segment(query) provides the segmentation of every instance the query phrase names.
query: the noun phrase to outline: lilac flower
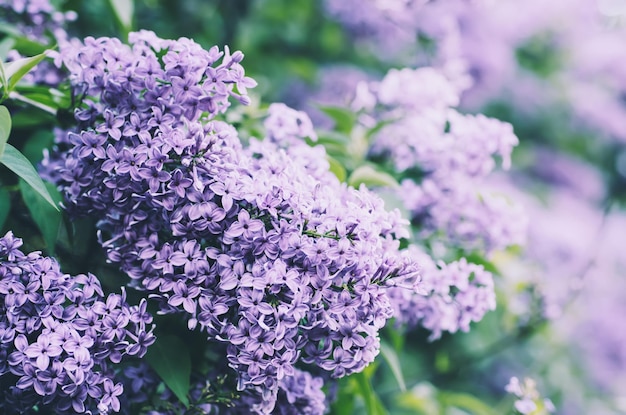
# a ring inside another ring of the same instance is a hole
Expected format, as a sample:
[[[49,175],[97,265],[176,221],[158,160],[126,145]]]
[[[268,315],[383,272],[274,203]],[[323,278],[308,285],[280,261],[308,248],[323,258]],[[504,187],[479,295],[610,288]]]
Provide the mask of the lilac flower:
[[[78,413],[99,410],[119,412],[120,406],[116,397],[122,392],[121,385],[112,386],[115,374],[110,365],[130,356],[143,357],[147,347],[155,340],[151,330],[145,330],[150,320],[145,311],[145,305],[133,308],[126,303],[124,295],[110,294],[105,300],[99,281],[91,274],[72,277],[61,273],[55,259],[43,257],[37,252],[25,255],[19,250],[21,240],[8,233],[0,239],[0,327],[3,333],[0,337],[0,353],[6,357],[6,363],[0,366],[0,373],[9,389],[0,392],[0,409],[8,413],[21,413],[35,406],[61,412],[71,407]]]
[[[398,323],[408,325],[412,327],[419,325],[431,331],[430,340],[438,339],[444,330],[453,333],[459,330],[467,332],[471,322],[480,321],[486,312],[495,309],[496,305],[493,278],[482,266],[470,263],[465,258],[446,264],[442,263],[436,264],[423,252],[412,246],[406,254],[417,259],[422,267],[421,272],[422,279],[420,287],[421,293],[412,293],[404,288],[399,287],[391,290],[390,294],[393,299],[394,311]]]
[[[379,84],[370,84],[370,89],[376,97],[378,106],[369,110],[375,118],[386,125],[376,133],[370,151],[370,156],[388,158],[393,163],[395,171],[403,178],[398,196],[411,213],[413,224],[423,231],[420,236],[429,237],[438,233],[447,236],[446,243],[457,246],[466,251],[479,250],[494,251],[524,242],[526,220],[520,207],[504,196],[483,190],[483,181],[496,168],[496,159],[500,159],[505,169],[510,167],[510,154],[518,142],[510,125],[481,115],[473,116],[459,114],[451,107],[458,104],[458,93],[446,78],[433,68],[422,68],[415,70],[390,71]],[[407,84],[416,90],[406,95]]]
[[[32,41],[46,45],[58,43],[67,39],[67,34],[64,27],[66,23],[75,20],[78,15],[74,12],[61,12],[56,10],[52,3],[47,0],[26,0],[16,1],[0,0],[0,14],[2,22],[16,28],[20,35]],[[48,60],[44,60],[22,78],[21,82],[39,85],[52,86],[58,86],[65,78],[65,73]],[[25,58],[14,49],[7,52],[6,61],[10,62]]]
[[[189,327],[204,330],[211,344],[221,344],[227,364],[237,377],[237,389],[249,398],[262,398],[252,411],[269,414],[276,405],[282,381],[294,373],[299,362],[317,366],[336,378],[361,370],[375,358],[379,347],[377,332],[393,314],[386,288],[412,278],[417,269],[398,253],[396,239],[409,235],[398,212],[385,212],[381,199],[365,189],[356,190],[340,184],[329,171],[323,147],[310,148],[301,139],[315,137],[309,118],[280,104],[272,107],[267,123],[268,137],[264,140],[253,140],[244,149],[233,127],[214,118],[227,110],[229,96],[244,102],[242,92],[253,84],[243,76],[240,53],[225,53],[219,66],[217,49],[205,51],[189,40],[163,41],[145,31],[130,36],[131,47],[110,39],[86,39],[84,45],[66,46],[62,49],[73,83],[86,83],[94,101],[82,105],[94,109],[92,119],[77,114],[81,130],[76,136],[99,134],[105,139],[106,159],[78,149],[80,142],[61,140],[55,157],[64,159],[59,185],[65,192],[68,209],[71,215],[88,214],[98,219],[101,241],[110,259],[129,275],[133,286],[147,291],[163,313],[185,313]],[[143,351],[149,343],[139,332],[122,337],[125,325],[145,323],[137,309],[135,317],[108,313],[101,317],[99,308],[92,314],[79,310],[76,322],[82,330],[98,332],[109,343],[95,346],[114,363],[127,353]],[[162,53],[161,77],[153,84],[146,71],[136,71],[134,54],[150,60],[159,49]],[[119,138],[111,136],[105,115],[124,118],[126,127]],[[98,77],[105,68],[114,82],[100,86]],[[92,180],[75,181],[76,167],[83,168],[78,175],[88,174]],[[212,105],[196,104],[208,96]],[[115,53],[112,65],[104,56]],[[106,303],[108,310],[120,305]],[[133,339],[134,346],[123,345]]]

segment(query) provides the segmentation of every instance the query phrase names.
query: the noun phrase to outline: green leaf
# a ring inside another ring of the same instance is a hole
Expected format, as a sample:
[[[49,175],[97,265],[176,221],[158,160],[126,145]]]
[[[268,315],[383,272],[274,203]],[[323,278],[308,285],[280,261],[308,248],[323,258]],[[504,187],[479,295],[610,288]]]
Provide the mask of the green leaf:
[[[161,378],[166,385],[188,409],[189,403],[188,394],[190,386],[191,366],[191,359],[186,345],[182,340],[175,336],[169,335],[158,336],[154,344],[149,347],[145,359]]]
[[[366,137],[367,135],[368,139],[375,135],[376,134],[386,126],[392,124],[392,123],[397,120],[386,120],[377,122],[375,126],[367,130]]]
[[[474,252],[465,255],[468,262],[483,266],[486,271],[490,272],[495,275],[502,275],[500,271],[496,265],[482,255],[476,252]]]
[[[468,411],[474,415],[498,415],[492,407],[479,399],[467,393],[443,392],[438,393],[438,399],[444,407],[454,407]]]
[[[394,399],[395,404],[394,413],[397,412],[409,413],[413,415],[439,415],[443,412],[440,411],[439,405],[434,399],[434,397],[428,396],[422,396],[411,392],[407,392],[398,396]]]
[[[0,102],[8,97],[8,86],[7,81],[6,72],[4,64],[0,60],[0,85],[2,88],[2,94],[0,97]]]
[[[0,41],[0,60],[5,61],[9,51],[13,49],[15,44],[15,40],[11,38],[8,37]]]
[[[368,187],[398,187],[399,185],[393,176],[387,173],[376,170],[371,165],[362,165],[352,172],[347,183],[352,187],[357,188],[362,184],[364,184]]]
[[[62,215],[60,211],[49,204],[36,190],[23,180],[19,180],[19,185],[22,197],[33,219],[37,225],[42,235],[50,253],[54,254],[55,247],[57,238],[62,221]],[[51,194],[54,200],[59,204],[62,200],[62,196],[53,184],[49,183],[45,183],[47,191]]]
[[[350,141],[350,137],[346,134],[330,130],[324,130],[317,132],[318,139],[314,144],[320,144],[324,145],[329,144],[345,145],[344,146],[348,145]]]
[[[4,152],[5,146],[8,140],[10,133],[12,125],[11,124],[11,116],[8,110],[5,106],[0,106],[0,159]]]
[[[23,77],[46,57],[47,51],[34,56],[19,59],[5,64],[5,72],[6,82],[8,82],[8,88],[11,92],[19,80]]]
[[[18,37],[22,35],[22,33],[17,27],[13,25],[7,24],[4,21],[3,23],[0,27],[0,33],[3,33],[12,37]]]
[[[341,133],[349,134],[352,130],[357,121],[357,117],[355,113],[348,109],[340,107],[334,106],[319,106],[319,109],[331,118],[335,123],[335,130]]]
[[[133,25],[134,4],[134,0],[109,0],[109,3],[114,13],[118,23],[124,35],[127,36],[130,31],[132,31]]]
[[[55,122],[55,118],[49,113],[40,110],[31,106],[32,107],[26,107],[21,110],[12,116],[12,124],[14,128],[28,128],[39,125],[44,124],[50,124]]]
[[[358,389],[358,393],[364,401],[368,415],[387,415],[388,413],[377,394],[373,388],[370,381],[365,372],[352,374],[356,382]]]
[[[14,147],[10,144],[7,143],[4,152],[0,157],[0,162],[16,174],[26,182],[52,206],[58,211],[59,210],[57,206],[39,175],[29,160]]]
[[[402,371],[402,367],[398,356],[396,352],[390,345],[383,341],[381,341],[381,347],[380,349],[382,357],[384,358],[392,372],[396,380],[401,391],[404,392],[407,390],[406,385]]]
[[[355,393],[354,388],[355,382],[349,377],[341,379],[338,383],[339,386],[336,398],[332,404],[332,408],[331,413],[338,415],[353,415],[355,412]]]
[[[332,157],[327,155],[327,159],[329,163],[330,167],[330,171],[338,178],[340,182],[345,182],[347,175],[346,171],[343,165],[336,159]]]
[[[9,192],[5,188],[0,188],[0,230],[1,230],[8,216],[10,209],[11,205],[11,201]]]
[[[37,131],[27,140],[22,149],[24,156],[30,160],[33,165],[37,165],[43,158],[44,149],[50,148],[54,142],[54,133],[48,129],[43,129]]]

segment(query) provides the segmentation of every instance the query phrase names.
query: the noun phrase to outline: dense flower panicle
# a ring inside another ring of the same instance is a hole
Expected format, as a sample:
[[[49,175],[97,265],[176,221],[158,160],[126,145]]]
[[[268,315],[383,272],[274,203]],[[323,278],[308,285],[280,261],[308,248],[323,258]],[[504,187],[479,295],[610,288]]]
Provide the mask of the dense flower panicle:
[[[442,189],[436,181],[425,179],[419,185],[408,178],[401,182],[401,199],[406,207],[413,213],[413,222],[422,227],[421,236],[426,237],[434,235],[442,236],[467,250],[483,250],[487,253],[513,245],[524,245],[527,240],[528,219],[526,213],[520,204],[514,202],[502,193],[489,190],[483,191],[479,188],[471,188],[474,184],[465,180],[459,180],[455,190]],[[468,187],[463,188],[464,182]]]
[[[421,326],[430,331],[430,340],[439,339],[444,331],[454,333],[460,330],[465,332],[469,331],[470,323],[480,321],[487,312],[495,309],[496,305],[493,277],[491,273],[485,270],[483,266],[467,262],[465,258],[446,264],[442,262],[436,264],[427,254],[412,245],[406,254],[416,259],[420,263],[422,280],[420,286],[421,293],[412,293],[406,289],[396,288],[390,290],[396,321],[400,324],[404,324],[410,327]]]
[[[89,413],[97,411],[103,413],[120,411],[119,395],[123,392],[122,384],[116,381],[113,366],[130,356],[142,357],[154,340],[153,332],[145,326],[151,322],[144,300],[138,307],[126,304],[125,293],[104,295],[98,279],[92,274],[72,276],[61,273],[57,262],[36,252],[25,254],[20,251],[21,241],[9,232],[0,241],[0,384],[2,388],[0,406],[4,414],[33,413],[32,407],[49,408],[57,412]]]
[[[415,56],[407,52],[415,52],[416,39],[419,32],[416,21],[424,6],[429,0],[367,0],[363,1],[337,0],[324,0],[324,7],[327,14],[333,19],[338,21],[346,28],[348,33],[361,47],[371,49],[371,52],[382,58],[389,57],[414,60]]]
[[[335,378],[362,370],[379,353],[378,331],[393,314],[386,289],[406,278],[414,280],[415,267],[398,253],[399,238],[409,236],[398,211],[385,212],[382,200],[365,189],[355,190],[341,184],[329,171],[323,147],[310,148],[302,139],[315,137],[309,118],[280,104],[272,106],[266,123],[268,137],[243,148],[233,127],[213,118],[228,108],[230,96],[246,104],[245,88],[255,84],[243,75],[241,52],[225,53],[220,66],[212,67],[223,54],[215,48],[205,51],[188,39],[164,41],[145,31],[130,36],[131,46],[125,46],[115,39],[86,39],[85,44],[65,45],[61,51],[75,88],[85,93],[85,105],[75,113],[81,130],[70,133],[58,143],[59,151],[45,162],[49,177],[56,179],[66,195],[66,205],[71,215],[90,214],[99,219],[100,240],[110,259],[131,277],[131,285],[148,291],[163,313],[182,312],[187,314],[189,328],[205,330],[210,341],[226,345],[226,358],[238,377],[238,389],[249,396],[259,396],[253,412],[270,413],[279,398],[280,384],[296,373],[295,363],[302,362],[320,367]]]
[[[296,370],[295,375],[283,379],[280,383],[280,388],[275,413],[282,415],[321,415],[325,413],[326,406],[325,401],[326,397],[322,390],[323,382],[321,378],[314,377],[307,372]]]
[[[483,190],[482,181],[496,168],[496,159],[500,159],[504,168],[509,168],[511,152],[518,142],[511,125],[480,115],[462,115],[451,107],[458,104],[458,91],[434,68],[391,70],[381,82],[370,87],[380,107],[375,117],[389,122],[375,136],[370,152],[371,157],[390,159],[398,173],[406,177],[398,194],[411,213],[413,223],[423,230],[423,237],[441,232],[453,243],[467,250],[482,249],[489,251],[524,242],[526,220],[520,208],[503,196]],[[411,93],[406,94],[408,83]]]
[[[440,71],[431,67],[422,67],[417,69],[406,68],[390,70],[376,87],[376,94],[378,102],[386,106],[395,107],[412,112],[423,113],[436,112],[443,113],[447,108],[457,106],[459,102],[458,91]]]
[[[572,125],[586,128],[596,136],[621,141],[626,140],[626,129],[621,121],[626,115],[623,95],[626,90],[626,77],[621,63],[626,57],[623,46],[626,29],[619,21],[623,16],[623,8],[619,2],[588,0],[555,0],[547,4],[540,0],[525,1],[521,13],[519,2],[512,0],[494,1],[480,1],[451,0],[444,2],[431,2],[420,10],[416,23],[438,46],[449,42],[449,35],[432,28],[432,22],[451,21],[458,29],[453,55],[465,63],[466,71],[473,79],[473,84],[463,96],[463,107],[476,109],[495,101],[514,104],[516,112],[528,120],[541,120],[545,111],[565,110]]]
[[[67,12],[63,13],[56,10],[49,0],[22,0],[18,1],[0,0],[0,21],[4,24],[8,24],[14,26],[20,34],[32,41],[47,45],[67,40],[65,28],[67,23],[77,18],[76,12]],[[64,73],[54,66],[50,60],[44,60],[22,77],[21,82],[26,83],[51,86],[57,86],[64,80]],[[7,52],[6,61],[10,62],[25,58],[17,50],[11,50]]]
[[[227,367],[222,367],[223,362],[215,362],[210,374],[202,376],[197,373],[192,373],[190,389],[188,395],[192,407],[206,414],[215,414],[226,413],[236,415],[245,415],[257,412],[257,408],[264,403],[261,395],[248,393],[250,391],[237,391],[230,389],[225,375]],[[160,379],[147,363],[140,362],[134,366],[128,366],[119,377],[124,385],[124,394],[120,396],[123,413],[128,413],[131,404],[145,403],[149,398],[158,398],[147,413],[151,415],[173,415],[185,410],[184,406],[170,390],[159,388]],[[286,376],[278,382],[278,390],[277,399],[272,413],[289,415],[294,414],[321,415],[325,413],[327,408],[326,402],[327,398],[323,390],[324,382],[322,378],[316,377],[305,371],[295,369],[293,374]]]
[[[64,25],[69,21],[75,20],[77,16],[75,12],[60,12],[56,10],[52,3],[48,0],[0,0],[0,10],[2,13],[2,19],[11,24],[16,25],[17,29],[25,36],[32,40],[45,43],[47,44],[47,32],[51,33],[56,37],[65,38],[65,34]]]

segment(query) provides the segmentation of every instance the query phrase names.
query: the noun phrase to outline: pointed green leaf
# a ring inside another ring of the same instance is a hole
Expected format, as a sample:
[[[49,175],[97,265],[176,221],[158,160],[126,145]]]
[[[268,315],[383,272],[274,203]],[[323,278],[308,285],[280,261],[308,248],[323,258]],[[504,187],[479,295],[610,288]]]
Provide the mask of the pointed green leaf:
[[[145,358],[148,363],[162,379],[165,384],[187,408],[189,403],[188,395],[190,386],[191,366],[191,359],[186,344],[176,336],[167,335],[165,336],[158,336],[154,344],[150,346]]]
[[[319,106],[319,109],[332,119],[335,123],[335,130],[341,133],[349,134],[352,130],[357,121],[357,117],[355,113],[348,109],[342,107],[334,106]]]
[[[11,38],[8,37],[0,41],[0,60],[5,61],[9,51],[13,49],[15,44],[15,40]]]
[[[383,341],[381,341],[381,347],[380,349],[382,357],[383,357],[391,370],[396,380],[401,391],[404,392],[407,390],[406,385],[402,371],[402,367],[398,356],[396,352],[390,345]]]
[[[364,372],[360,372],[352,375],[356,381],[356,384],[358,389],[358,393],[364,401],[367,412],[368,415],[388,415],[388,413],[377,394],[373,388],[370,380]]]
[[[133,25],[134,3],[134,0],[109,0],[109,3],[123,32],[126,36],[132,29]]]
[[[348,183],[351,187],[358,188],[361,184],[365,184],[368,188],[375,187],[398,187],[399,185],[393,176],[387,173],[376,170],[371,166],[367,165],[362,165],[352,172],[349,178]]]
[[[415,393],[413,390],[396,396],[394,400],[394,413],[398,412],[416,415],[441,415],[442,413],[440,406],[435,397],[433,396]]]
[[[25,181],[47,201],[54,209],[59,210],[56,204],[47,189],[44,183],[29,160],[14,147],[10,144],[7,143],[4,152],[0,157],[0,162],[16,174]]]
[[[5,106],[0,106],[0,157],[2,157],[12,127],[11,122],[11,116],[8,110]]]
[[[16,26],[8,24],[4,22],[3,23],[0,27],[0,33],[3,33],[12,37],[18,37],[23,35],[21,30],[16,27]]]
[[[476,252],[473,252],[466,255],[465,256],[468,262],[483,266],[485,270],[490,272],[496,275],[503,275],[499,269],[496,264],[495,264],[484,256]]]
[[[48,48],[47,46],[39,42],[30,39],[24,35],[22,30],[15,26],[3,22],[0,25],[0,33],[6,34],[14,43],[12,48],[24,55],[35,55],[41,53]]]
[[[0,230],[1,230],[8,216],[10,209],[11,205],[11,201],[9,192],[5,188],[0,188]]]
[[[49,204],[36,190],[23,180],[19,180],[19,185],[22,197],[33,219],[40,231],[45,241],[50,254],[54,254],[55,247],[57,238],[62,221],[62,215],[60,211]],[[59,204],[62,200],[62,196],[53,184],[45,183],[47,191],[51,194],[53,199]]]
[[[44,154],[44,149],[51,148],[54,141],[54,132],[48,129],[37,131],[27,140],[22,149],[22,154],[31,161],[32,165],[36,165],[42,161]]]
[[[8,91],[9,93],[5,66],[0,60],[0,85],[2,88],[2,93],[0,97],[1,98],[0,102],[8,97]]]
[[[18,81],[46,57],[48,51],[44,51],[43,53],[37,55],[16,60],[5,64],[5,75],[9,90],[13,90]]]
[[[340,182],[345,182],[347,175],[346,171],[344,167],[339,161],[334,158],[330,156],[326,156],[330,166],[330,171],[338,178]]]
[[[36,108],[31,106],[32,107],[25,107],[21,110],[12,116],[12,126],[17,129],[20,128],[29,128],[43,124],[50,124],[55,122],[55,118],[49,113]]]
[[[463,393],[458,393],[445,391],[441,391],[438,395],[438,399],[445,408],[452,407],[466,410],[475,415],[497,415],[494,409],[486,403],[475,397],[469,394]]]
[[[332,405],[331,413],[338,415],[353,415],[355,412],[355,381],[349,377],[345,377],[338,382],[338,387],[337,396]]]

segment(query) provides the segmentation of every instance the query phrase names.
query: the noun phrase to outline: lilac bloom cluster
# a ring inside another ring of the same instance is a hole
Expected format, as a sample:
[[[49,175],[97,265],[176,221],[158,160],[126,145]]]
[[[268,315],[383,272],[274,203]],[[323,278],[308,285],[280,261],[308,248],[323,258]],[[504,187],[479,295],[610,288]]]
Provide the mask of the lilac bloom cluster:
[[[322,388],[324,384],[323,378],[315,377],[306,371],[296,369],[293,375],[284,378],[278,382],[278,391],[275,405],[271,413],[282,415],[322,415],[327,412],[327,401],[326,396]],[[234,405],[228,409],[228,414],[239,415],[246,415],[252,413],[256,413],[262,398],[258,396],[242,395],[240,398],[234,401]]]
[[[496,167],[495,159],[500,158],[504,168],[509,168],[511,150],[519,143],[510,125],[481,115],[463,115],[452,108],[460,101],[456,89],[439,71],[432,68],[391,70],[380,83],[371,85],[368,92],[375,100],[360,98],[369,103],[376,119],[388,123],[375,135],[370,152],[372,157],[390,159],[396,172],[404,177],[399,195],[411,213],[413,223],[424,231],[424,237],[442,231],[450,243],[466,250],[483,250],[488,252],[524,242],[525,219],[520,209],[503,196],[483,190],[483,181]]]
[[[464,258],[447,264],[442,262],[436,263],[425,253],[415,246],[410,246],[406,253],[420,263],[422,281],[420,285],[421,293],[416,294],[404,289],[396,288],[390,290],[390,295],[393,299],[396,321],[409,327],[421,326],[432,332],[428,340],[434,340],[440,338],[443,332],[455,333],[460,330],[465,332],[469,331],[470,323],[480,321],[487,312],[496,308],[496,299],[492,274],[485,270],[483,266],[470,263]]]
[[[32,40],[40,42],[47,43],[47,33],[50,32],[56,37],[65,38],[64,24],[77,18],[76,12],[69,12],[63,13],[56,10],[52,3],[48,0],[0,0],[0,9],[2,12],[3,18],[7,23],[15,25],[22,34]]]
[[[322,389],[323,383],[322,379],[318,377],[314,377],[308,372],[296,370],[294,376],[286,378],[281,381],[275,413],[282,415],[321,415],[325,413],[326,408],[325,395]]]
[[[347,27],[352,33],[358,37],[394,38],[400,36],[405,42],[414,41],[416,31],[413,25],[416,14],[427,0],[393,0],[389,1],[381,0],[370,0],[357,3],[351,1],[325,0],[324,4],[327,13]]]
[[[626,30],[621,22],[625,13],[622,1],[584,0],[554,0],[548,4],[540,0],[528,0],[522,6],[515,0],[485,1],[450,0],[443,2],[430,2],[420,10],[414,25],[424,30],[438,47],[450,43],[450,36],[437,28],[442,21],[457,27],[459,33],[454,40],[453,54],[466,65],[466,72],[473,77],[473,84],[463,96],[463,107],[476,109],[496,100],[514,106],[518,118],[541,120],[547,110],[557,117],[561,116],[555,109],[564,110],[573,127],[585,127],[596,136],[621,142],[626,141],[626,129],[622,121],[626,114],[623,96],[626,89],[626,72],[621,64],[626,57],[622,46]]]
[[[64,27],[68,22],[76,19],[77,15],[73,12],[67,12],[63,13],[56,10],[49,0],[21,0],[17,1],[5,0],[0,0],[0,20],[4,24],[14,25],[18,32],[32,41],[48,45],[52,39],[47,38],[52,35],[53,43],[64,41],[67,37]],[[64,74],[49,61],[43,61],[27,74],[23,78],[22,82],[52,86],[58,86],[64,78]],[[5,58],[9,62],[18,60],[24,57],[18,51],[10,50]]]
[[[193,408],[207,414],[215,414],[226,413],[234,415],[245,415],[256,412],[256,408],[261,404],[262,396],[227,389],[229,386],[224,375],[226,368],[217,363],[208,375],[192,374],[192,382],[188,396]],[[124,385],[125,392],[120,398],[123,413],[130,413],[133,403],[137,409],[150,400],[156,403],[148,408],[143,407],[144,414],[151,415],[172,415],[186,411],[184,405],[178,401],[169,389],[159,390],[160,378],[145,362],[140,362],[136,365],[126,367],[120,377]],[[326,396],[322,388],[324,384],[323,379],[303,370],[295,369],[294,374],[279,381],[277,399],[272,413],[286,415],[323,415],[326,411]]]
[[[10,232],[0,239],[0,386],[0,410],[8,414],[35,413],[33,408],[49,408],[59,413],[105,413],[120,410],[119,396],[123,391],[122,384],[115,380],[114,365],[131,356],[142,357],[155,337],[147,328],[153,318],[146,311],[146,300],[135,306],[128,305],[124,293],[105,296],[97,278],[92,274],[72,276],[61,273],[57,262],[52,258],[42,256],[37,251],[26,255],[19,249],[23,242]]]
[[[450,0],[443,2],[427,0],[325,0],[325,10],[330,17],[339,21],[361,49],[368,50],[375,59],[401,66],[432,66],[442,71],[451,82],[461,90],[470,87],[472,83],[468,66],[462,55],[461,30],[463,23],[458,16],[465,16],[465,10],[475,8],[480,1]]]
[[[356,190],[340,184],[329,171],[323,147],[312,149],[296,138],[315,137],[309,120],[303,114],[280,105],[273,106],[266,122],[267,138],[243,148],[233,127],[214,118],[228,108],[230,96],[247,104],[246,88],[256,85],[241,68],[242,52],[222,53],[215,47],[206,52],[189,39],[161,40],[148,31],[130,35],[131,47],[109,38],[93,39],[63,47],[61,52],[76,90],[85,93],[84,104],[75,114],[81,128],[59,143],[59,150],[45,165],[65,193],[67,210],[73,215],[88,214],[99,219],[100,240],[111,261],[119,264],[134,286],[147,291],[163,313],[186,313],[189,327],[204,330],[210,341],[226,345],[226,359],[237,374],[239,391],[260,396],[252,412],[271,413],[279,397],[280,385],[296,375],[296,363],[314,365],[336,378],[361,370],[375,358],[379,348],[378,331],[393,314],[386,288],[409,278],[415,281],[416,265],[400,256],[398,239],[409,235],[398,211],[385,212],[382,200],[365,189]]]

